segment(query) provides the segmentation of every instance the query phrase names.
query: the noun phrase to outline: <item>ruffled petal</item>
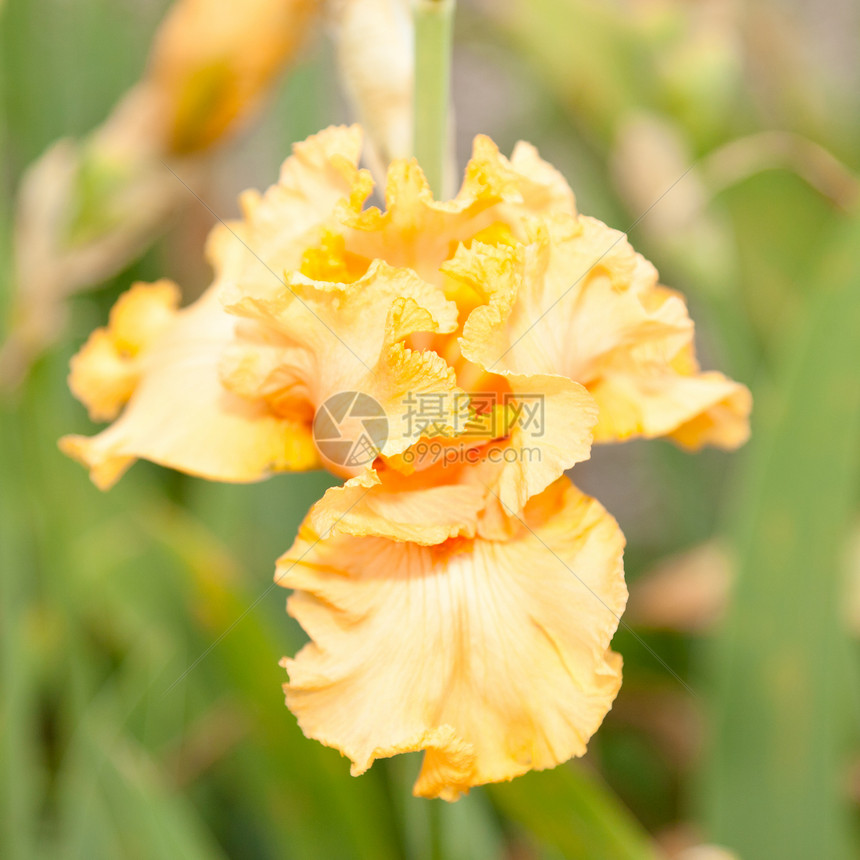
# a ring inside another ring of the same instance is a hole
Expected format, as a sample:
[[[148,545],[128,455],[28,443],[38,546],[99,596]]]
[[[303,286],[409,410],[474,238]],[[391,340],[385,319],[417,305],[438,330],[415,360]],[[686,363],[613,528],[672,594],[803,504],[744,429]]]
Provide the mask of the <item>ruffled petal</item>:
[[[584,215],[576,219],[561,219],[535,226],[531,241],[522,246],[473,244],[468,250],[464,247],[443,267],[448,276],[464,281],[486,296],[486,304],[474,310],[465,324],[462,343],[463,355],[495,371],[504,368],[514,372],[553,372],[587,384],[599,375],[604,362],[617,354],[649,342],[673,339],[675,353],[687,343],[693,328],[679,297],[669,296],[651,313],[641,298],[657,287],[657,276],[651,265],[633,252],[621,234]]]
[[[229,305],[230,311],[250,323],[238,327],[236,340],[222,360],[222,379],[231,390],[249,399],[265,400],[277,413],[302,419],[312,415],[331,397],[357,391],[374,399],[389,422],[379,452],[389,456],[401,452],[414,441],[401,418],[409,398],[437,394],[447,397],[448,409],[447,425],[452,425],[457,389],[455,373],[435,352],[411,350],[404,342],[414,332],[452,331],[456,324],[456,306],[409,269],[395,269],[377,260],[363,277],[351,284],[315,282],[295,273],[289,277],[289,287],[270,299],[236,295]],[[344,464],[326,462],[329,467],[341,474],[354,474],[354,469],[344,469]]]
[[[178,313],[174,322],[143,356],[139,381],[126,409],[116,422],[95,437],[67,436],[59,442],[62,450],[88,467],[94,482],[103,490],[113,485],[136,458],[143,458],[187,473],[215,480],[238,482],[257,481],[273,470],[299,470],[313,467],[319,462],[308,426],[274,416],[264,402],[247,400],[227,390],[221,383],[218,368],[221,353],[232,338],[236,319],[224,312],[216,287],[212,289],[192,306]]]
[[[524,179],[521,184],[524,197],[531,211],[537,214],[556,214],[561,212],[571,215],[576,215],[575,199],[573,192],[561,173],[539,156],[538,151],[532,144],[520,140],[515,146],[510,159],[511,168]]]
[[[143,354],[171,324],[175,316],[180,298],[179,288],[170,280],[161,280],[152,284],[137,283],[118,299],[111,312],[108,326],[95,330],[82,348],[72,359],[69,386],[73,393],[87,408],[91,419],[95,421],[112,420],[132,395],[140,376]]]
[[[620,686],[621,658],[608,649],[626,600],[622,563],[623,537],[612,517],[563,478],[527,505],[518,529],[507,541],[451,541],[435,548],[371,537],[334,536],[321,539],[305,526],[292,550],[278,562],[277,583],[296,589],[287,606],[313,640],[294,658],[282,661],[291,679],[285,687],[287,702],[306,734],[340,750],[351,759],[354,776],[367,770],[376,758],[425,749],[424,764],[415,786],[416,795],[454,800],[474,785],[510,779],[529,770],[549,768],[585,752],[587,741],[603,720]]]
[[[527,144],[518,144],[511,161],[504,157],[489,137],[479,135],[474,140],[472,157],[468,163],[460,190],[451,201],[436,201],[416,160],[395,160],[389,167],[386,184],[386,208],[384,212],[375,207],[346,213],[343,222],[347,229],[347,247],[368,259],[381,258],[394,265],[411,267],[427,281],[437,282],[439,265],[454,253],[459,243],[471,241],[478,233],[497,224],[504,225],[513,236],[522,239],[525,235],[525,223],[532,217],[560,211],[573,215],[575,211],[573,194],[560,174],[540,159],[535,149]]]
[[[695,450],[709,444],[730,450],[739,446],[748,440],[751,394],[747,388],[717,372],[700,373],[693,376],[666,373],[633,375],[623,372],[608,373],[591,389],[600,409],[600,421],[595,433],[597,442],[617,441],[636,436],[652,438],[666,435],[684,447]]]
[[[564,377],[547,374],[505,374],[511,389],[511,406],[516,415],[507,443],[507,451],[501,455],[502,466],[490,487],[492,496],[496,497],[505,510],[520,511],[528,500],[542,491],[569,469],[590,457],[593,428],[598,419],[598,408],[593,398],[582,385]]]
[[[668,436],[689,448],[708,443],[732,448],[746,440],[751,399],[746,388],[715,372],[700,373],[692,348],[693,326],[681,297],[658,284],[655,268],[632,250],[623,235],[588,217],[573,218],[559,217],[534,225],[530,241],[524,245],[474,243],[468,248],[461,246],[454,258],[442,266],[447,277],[468,285],[473,293],[484,295],[484,303],[473,310],[464,324],[461,351],[466,358],[493,372],[554,373],[581,383],[595,396],[600,408],[595,440],[615,441],[637,436]]]
[[[338,222],[339,212],[359,210],[374,186],[369,172],[358,168],[363,134],[358,126],[338,126],[329,128],[293,146],[293,153],[282,165],[279,181],[263,194],[249,189],[241,195],[242,220],[216,226],[208,238],[207,253],[220,281],[238,283],[246,293],[262,296],[275,295],[284,289],[284,272],[299,270],[306,251],[321,242],[326,229]]]
[[[439,544],[452,537],[475,537],[481,510],[487,505],[487,491],[480,481],[475,469],[470,469],[464,464],[439,463],[429,468],[406,475],[394,469],[371,469],[350,479],[341,486],[330,488],[308,513],[309,527],[318,534],[340,533],[360,536],[372,535],[425,545]]]

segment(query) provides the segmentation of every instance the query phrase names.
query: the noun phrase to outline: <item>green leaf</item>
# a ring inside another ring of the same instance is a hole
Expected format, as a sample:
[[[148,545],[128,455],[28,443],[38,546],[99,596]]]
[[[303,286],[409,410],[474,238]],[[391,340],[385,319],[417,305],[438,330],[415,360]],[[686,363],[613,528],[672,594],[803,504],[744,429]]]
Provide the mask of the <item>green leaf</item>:
[[[187,798],[172,789],[147,751],[123,730],[123,703],[110,684],[99,696],[83,716],[68,753],[61,777],[60,807],[64,847],[69,857],[99,857],[120,856],[145,860],[184,858],[191,860],[213,860],[224,856]]]
[[[784,860],[825,857],[835,860],[858,856],[858,845],[852,845],[842,771],[849,714],[847,692],[854,674],[848,671],[848,633],[840,622],[841,562],[857,484],[860,425],[860,279],[855,257],[860,237],[860,218],[853,218],[830,251],[812,289],[799,332],[791,332],[773,400],[759,399],[746,478],[737,496],[739,570],[735,595],[716,650],[717,685],[713,697],[714,739],[705,779],[705,806],[713,838],[747,858],[778,857]]]
[[[488,791],[496,806],[509,818],[524,827],[540,844],[558,849],[564,857],[573,860],[652,860],[657,856],[645,832],[610,791],[578,766],[566,765],[550,771],[532,772],[509,783],[490,786]]]
[[[3,692],[0,701],[0,854],[12,860],[31,856],[36,827],[39,786],[36,688],[33,677],[33,630],[32,613],[27,611],[35,588],[26,547],[26,533],[21,508],[11,490],[22,476],[19,453],[11,430],[11,414],[4,409],[0,411],[0,472],[3,476],[0,494],[0,674]]]

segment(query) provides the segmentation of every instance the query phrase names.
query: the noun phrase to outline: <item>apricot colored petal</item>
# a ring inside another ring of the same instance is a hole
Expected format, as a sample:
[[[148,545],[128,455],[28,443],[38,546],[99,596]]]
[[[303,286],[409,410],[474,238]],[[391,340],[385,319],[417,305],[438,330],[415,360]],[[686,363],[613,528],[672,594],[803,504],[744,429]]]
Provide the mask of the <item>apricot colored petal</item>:
[[[109,327],[121,350],[136,353],[144,349],[158,338],[172,321],[179,305],[181,295],[178,286],[170,280],[163,279],[151,284],[136,283],[118,299],[110,313]]]
[[[116,417],[133,393],[138,381],[138,370],[135,362],[124,358],[117,350],[114,340],[106,329],[96,329],[90,336],[82,348],[71,360],[68,382],[73,395],[86,407],[92,421],[108,421]]]
[[[95,330],[82,348],[72,359],[69,383],[71,391],[86,406],[92,420],[112,420],[131,396],[139,378],[141,362],[140,356],[171,324],[176,314],[180,296],[178,287],[172,281],[162,280],[152,284],[137,283],[119,298],[111,311],[108,327]]]
[[[599,375],[603,363],[618,353],[656,341],[669,342],[676,353],[689,340],[693,330],[682,301],[677,296],[667,296],[651,311],[642,301],[658,284],[655,270],[629,247],[623,235],[588,217],[574,219],[562,218],[538,227],[531,243],[521,247],[476,245],[461,249],[445,267],[446,273],[487,293],[487,303],[473,311],[464,327],[463,354],[495,371],[504,368],[517,372],[558,373],[587,385]]]
[[[362,279],[349,284],[315,282],[296,274],[290,277],[289,288],[278,296],[266,299],[238,295],[228,310],[254,325],[238,327],[236,340],[222,362],[222,378],[230,389],[249,398],[265,398],[285,414],[296,409],[312,414],[329,398],[342,392],[359,391],[374,398],[389,418],[388,434],[382,454],[397,454],[414,441],[403,418],[408,400],[425,394],[446,394],[452,416],[457,389],[454,371],[435,352],[411,350],[403,342],[413,332],[451,331],[456,326],[456,306],[409,269],[396,269],[376,260]]]
[[[423,472],[403,475],[393,470],[385,470],[380,473],[370,470],[349,480],[343,486],[330,488],[309,512],[308,523],[316,533],[327,535],[332,532],[362,536],[368,535],[425,545],[439,544],[452,537],[475,537],[480,512],[487,502],[485,488],[478,482],[467,483],[462,470],[440,464]]]
[[[234,334],[235,318],[225,313],[214,288],[192,306],[179,313],[175,322],[146,354],[139,383],[124,412],[116,422],[95,437],[68,436],[61,440],[61,449],[87,466],[96,485],[107,490],[138,457],[200,477],[231,482],[247,482],[261,479],[274,470],[311,468],[318,460],[307,426],[274,417],[263,402],[247,400],[223,388],[217,369],[221,353]]]
[[[668,436],[687,448],[709,444],[733,448],[747,439],[750,398],[747,388],[715,372],[699,372],[693,349],[693,326],[681,297],[657,283],[656,270],[629,247],[623,235],[590,218],[558,218],[537,228],[531,243],[521,247],[475,243],[468,249],[462,247],[444,267],[447,275],[486,295],[485,303],[474,309],[466,321],[460,343],[463,356],[494,372],[555,373],[583,383],[594,396],[601,410],[594,438],[601,443],[637,437]]]
[[[466,168],[461,188],[453,199],[441,202],[434,199],[422,170],[415,160],[395,160],[390,165],[386,181],[386,212],[374,207],[345,215],[344,224],[351,229],[348,245],[368,258],[383,258],[394,265],[411,267],[428,281],[436,281],[440,264],[453,254],[459,243],[471,241],[475,235],[497,223],[505,224],[516,238],[525,239],[528,219],[558,211],[572,215],[575,210],[573,196],[562,177],[527,144],[519,144],[511,161],[505,158],[489,137],[479,135],[474,139],[472,156]]]
[[[379,453],[385,456],[393,456],[401,453],[415,442],[415,437],[404,417],[408,414],[409,404],[417,398],[438,396],[442,398],[443,408],[440,424],[445,428],[455,427],[457,412],[457,400],[464,394],[457,385],[455,373],[441,357],[431,351],[414,351],[397,342],[387,348],[379,363],[361,384],[360,390],[365,390],[381,404],[389,420],[387,441]]]
[[[564,377],[545,374],[505,374],[511,389],[511,403],[518,416],[507,443],[510,453],[501,457],[502,466],[489,488],[508,514],[520,511],[529,499],[541,492],[574,465],[587,459],[590,455],[593,428],[598,419],[598,408],[589,392],[580,384]]]
[[[510,159],[505,158],[491,139],[485,135],[479,135],[474,138],[472,156],[466,168],[463,184],[455,199],[449,204],[439,204],[455,210],[464,209],[482,203],[502,203],[508,206],[504,220],[516,221],[517,216],[532,215],[576,214],[574,196],[565,179],[549,164],[541,159],[535,146],[522,141],[517,143]]]
[[[341,208],[359,209],[372,189],[373,183],[368,171],[357,168],[362,146],[362,134],[359,126],[330,127],[294,145],[292,154],[282,165],[279,181],[264,193],[250,190],[241,195],[242,220],[216,226],[208,239],[207,254],[220,280],[240,284],[245,292],[252,295],[273,296],[284,289],[284,272],[299,270],[305,250],[319,243],[325,226],[334,222]]]
[[[269,297],[248,296],[237,290],[227,296],[227,310],[236,316],[260,322],[282,335],[284,343],[305,349],[316,357],[319,372],[352,376],[370,369],[378,359],[382,349],[416,331],[452,331],[456,324],[456,306],[430,285],[405,268],[394,268],[377,259],[362,278],[349,284],[314,281],[294,272],[277,294]]]
[[[510,159],[511,168],[522,177],[520,185],[523,190],[523,195],[530,209],[537,214],[546,214],[562,212],[572,215],[576,214],[575,200],[573,192],[561,173],[539,156],[538,151],[532,144],[520,140],[515,146]]]
[[[277,566],[276,582],[295,589],[287,607],[312,639],[295,658],[282,661],[291,678],[285,688],[287,702],[306,734],[340,750],[352,760],[352,774],[362,774],[377,758],[424,749],[424,764],[415,786],[416,795],[454,800],[474,785],[510,779],[531,769],[546,769],[585,752],[588,740],[601,723],[621,684],[620,657],[608,649],[626,600],[622,563],[623,537],[612,517],[563,478],[527,506],[519,530],[507,541],[458,541],[435,548],[371,537],[336,536],[321,540],[307,528]]]
[[[637,375],[615,371],[607,375],[591,390],[600,407],[600,417],[594,436],[600,442],[621,440],[635,436],[651,438],[667,435],[685,447],[696,449],[708,444],[731,449],[745,443],[749,433],[748,418],[751,406],[751,396],[747,388],[717,372],[711,372],[690,376],[668,373],[656,375]]]

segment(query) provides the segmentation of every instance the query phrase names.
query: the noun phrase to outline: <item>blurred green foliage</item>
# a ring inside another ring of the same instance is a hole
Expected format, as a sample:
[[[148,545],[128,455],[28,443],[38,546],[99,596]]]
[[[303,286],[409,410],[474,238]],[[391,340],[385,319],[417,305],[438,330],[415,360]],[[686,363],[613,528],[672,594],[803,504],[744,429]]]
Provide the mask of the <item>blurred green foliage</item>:
[[[256,858],[643,858],[669,853],[682,842],[718,841],[748,860],[857,857],[857,796],[847,788],[858,761],[857,643],[843,627],[842,549],[856,512],[860,418],[860,285],[856,205],[858,113],[844,110],[859,72],[834,56],[832,69],[791,43],[807,30],[800,8],[759,3],[717,16],[714,4],[604,4],[582,0],[513,0],[502,5],[460,4],[454,88],[462,137],[488,131],[506,148],[519,136],[532,140],[570,177],[582,209],[630,230],[633,243],[659,264],[665,281],[687,292],[708,360],[752,385],[757,403],[753,443],[740,456],[707,452],[692,458],[661,442],[599,452],[578,481],[613,509],[628,536],[627,575],[633,583],[656,560],[722,533],[732,536],[740,564],[731,601],[721,628],[707,635],[636,632],[697,691],[691,697],[624,628],[615,639],[625,658],[625,685],[586,761],[475,792],[454,807],[409,797],[414,758],[381,763],[357,780],[337,753],[304,739],[282,701],[279,657],[300,647],[303,633],[283,613],[284,593],[270,585],[273,560],[289,546],[306,508],[329,484],[324,475],[295,476],[248,487],[220,487],[138,464],[110,495],[101,495],[55,448],[58,436],[90,427],[64,385],[68,358],[131,279],[175,275],[180,254],[169,238],[95,293],[74,301],[67,334],[0,410],[0,598],[3,857]],[[0,10],[3,183],[0,259],[4,303],[12,290],[10,243],[14,189],[25,167],[59,136],[83,134],[101,121],[142,69],[148,42],[165,5],[105,0],[7,0]],[[343,117],[323,48],[314,50],[287,79],[258,125],[226,148],[213,170],[267,184],[292,141]],[[619,138],[632,114],[649,116],[683,146],[705,195],[704,205],[673,225],[657,217],[675,205],[671,192],[649,216],[618,174]],[[847,163],[845,195],[835,201],[798,176],[804,166],[765,149],[757,157],[771,172],[746,171],[720,183],[713,155],[732,141],[775,128],[807,136]],[[476,110],[489,80],[513,93],[500,113]]]

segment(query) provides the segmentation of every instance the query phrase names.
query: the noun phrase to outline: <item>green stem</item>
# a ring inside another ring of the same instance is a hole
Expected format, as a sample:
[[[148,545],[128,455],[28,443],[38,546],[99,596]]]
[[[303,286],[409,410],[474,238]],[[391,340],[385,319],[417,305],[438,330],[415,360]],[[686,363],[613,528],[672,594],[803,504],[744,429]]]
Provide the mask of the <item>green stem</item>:
[[[430,856],[431,860],[443,860],[444,855],[442,837],[442,829],[441,806],[444,801],[437,799],[426,801],[427,805],[427,813],[430,843]]]
[[[413,151],[423,169],[434,195],[439,199],[444,195],[446,154],[448,142],[448,120],[453,20],[456,0],[415,0],[413,7],[415,30],[415,59]]]

